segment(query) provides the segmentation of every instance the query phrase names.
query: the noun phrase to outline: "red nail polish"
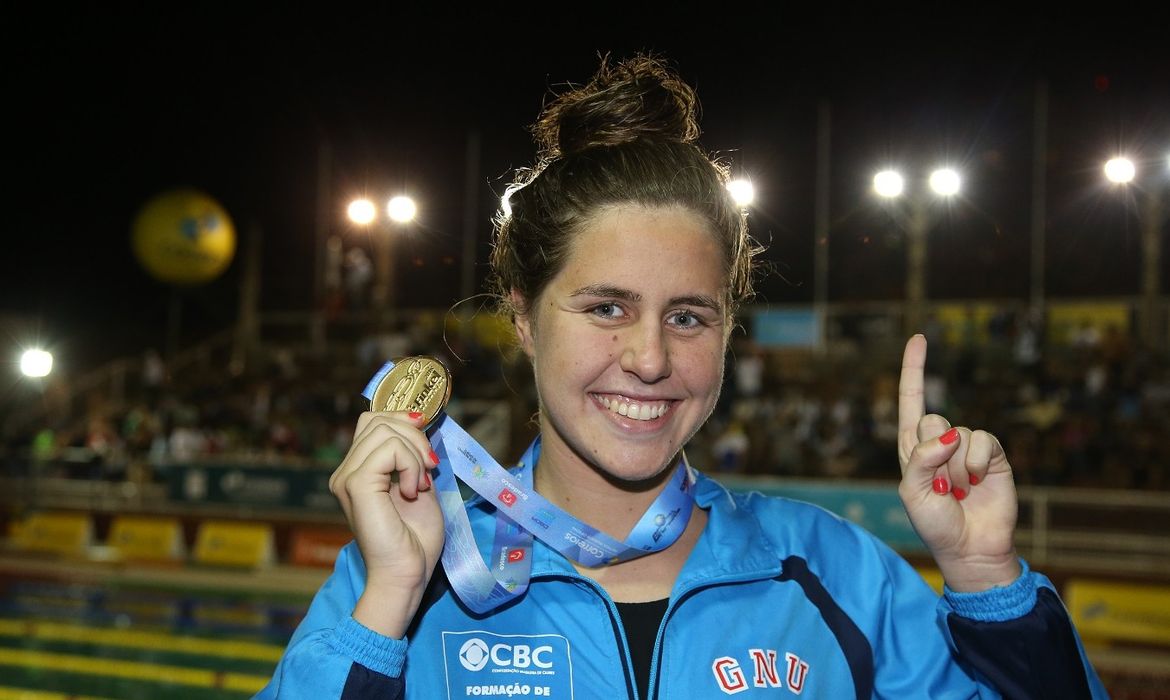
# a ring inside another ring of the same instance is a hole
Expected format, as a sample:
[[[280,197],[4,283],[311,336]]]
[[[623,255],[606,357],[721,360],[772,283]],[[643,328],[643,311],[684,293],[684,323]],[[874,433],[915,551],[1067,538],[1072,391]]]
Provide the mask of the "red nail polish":
[[[409,418],[413,420],[417,420],[424,415],[420,412],[415,411],[408,414]]]
[[[431,461],[433,465],[437,466],[439,464],[440,460],[436,453],[431,449],[429,456]]]
[[[946,494],[949,490],[949,484],[947,479],[943,477],[938,477],[933,480],[933,489],[936,494]]]
[[[967,494],[965,490],[961,488],[955,488],[952,493],[954,497],[957,501],[961,501],[965,498]]]
[[[981,481],[975,474],[969,474],[969,482],[971,486],[977,485]]]
[[[432,484],[432,481],[430,476],[429,475],[429,474],[424,471],[424,478],[427,485],[429,488]]]
[[[958,432],[957,428],[952,428],[940,437],[940,442],[945,445],[951,445],[958,437]]]

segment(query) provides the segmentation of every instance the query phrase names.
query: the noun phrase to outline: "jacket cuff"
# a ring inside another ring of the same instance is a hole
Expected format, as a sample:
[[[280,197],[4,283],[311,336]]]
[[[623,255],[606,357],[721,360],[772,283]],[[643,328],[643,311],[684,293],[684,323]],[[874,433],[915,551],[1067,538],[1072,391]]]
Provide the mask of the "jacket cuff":
[[[339,653],[349,657],[364,667],[390,677],[400,677],[408,646],[407,639],[396,639],[384,636],[366,627],[355,620],[350,616],[346,616],[334,630],[334,634],[328,637],[329,644]]]
[[[961,616],[973,620],[987,622],[1000,622],[1020,618],[1032,611],[1036,604],[1039,583],[1025,560],[1020,559],[1022,571],[1019,577],[1010,585],[1003,587],[997,586],[985,591],[975,592],[957,592],[944,585],[944,597],[951,610]]]

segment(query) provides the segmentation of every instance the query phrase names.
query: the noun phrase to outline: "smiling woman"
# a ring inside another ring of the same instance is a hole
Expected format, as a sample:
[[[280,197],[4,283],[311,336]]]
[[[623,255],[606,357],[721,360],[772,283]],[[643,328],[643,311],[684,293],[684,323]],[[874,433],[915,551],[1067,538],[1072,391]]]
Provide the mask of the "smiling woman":
[[[496,468],[488,455],[450,446],[445,422],[428,442],[422,413],[367,412],[359,419],[352,449],[330,479],[355,535],[299,628],[262,697],[444,697],[707,698],[749,691],[820,698],[919,697],[1090,697],[1104,694],[1051,583],[1018,560],[1012,544],[1017,505],[1010,466],[996,438],[925,414],[922,398],[925,340],[917,335],[907,343],[901,384],[899,458],[903,474],[900,494],[912,522],[947,580],[946,596],[936,597],[911,567],[872,535],[813,506],[780,498],[732,493],[688,464],[683,448],[716,406],[735,309],[751,295],[754,245],[727,186],[726,172],[698,149],[695,94],[659,61],[639,58],[602,68],[592,82],[551,102],[536,127],[541,159],[514,184],[500,218],[492,259],[495,289],[533,368],[540,405],[540,435],[511,472]],[[466,480],[483,497],[464,504],[450,480],[467,457]],[[487,594],[470,581],[481,558],[488,561]]]
[[[724,297],[724,279],[718,246],[702,220],[683,207],[609,206],[580,231],[564,269],[554,276],[536,301],[515,318],[521,344],[532,361],[541,406],[542,464],[536,471],[536,487],[543,493],[597,479],[644,483],[648,497],[678,459],[678,452],[712,413],[722,382],[723,357],[729,323],[725,304],[713,301]],[[606,518],[622,538],[653,498],[641,507]],[[551,499],[565,508],[567,496]],[[656,263],[648,272],[645,261]]]

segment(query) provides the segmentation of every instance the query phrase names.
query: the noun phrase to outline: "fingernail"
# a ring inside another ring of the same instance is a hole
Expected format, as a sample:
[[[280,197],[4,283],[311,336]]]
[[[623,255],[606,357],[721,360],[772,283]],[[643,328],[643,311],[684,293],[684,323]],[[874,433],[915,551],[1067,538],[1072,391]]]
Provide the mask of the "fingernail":
[[[977,485],[981,481],[977,476],[973,474],[969,474],[969,482],[971,486]]]
[[[440,460],[436,453],[431,449],[429,456],[433,465],[437,466],[439,464]]]
[[[951,492],[956,500],[959,501],[963,500],[967,494],[965,490],[961,488],[956,488]]]
[[[933,480],[933,489],[936,494],[946,494],[949,490],[949,484],[946,478],[942,477],[938,477]]]
[[[424,477],[426,484],[428,488],[432,485],[432,481],[430,476],[429,475],[429,474],[424,471]]]
[[[958,432],[957,428],[951,428],[945,433],[940,437],[940,442],[945,445],[952,444],[958,437]]]
[[[413,420],[417,420],[423,416],[422,412],[413,411],[408,414],[409,418]]]

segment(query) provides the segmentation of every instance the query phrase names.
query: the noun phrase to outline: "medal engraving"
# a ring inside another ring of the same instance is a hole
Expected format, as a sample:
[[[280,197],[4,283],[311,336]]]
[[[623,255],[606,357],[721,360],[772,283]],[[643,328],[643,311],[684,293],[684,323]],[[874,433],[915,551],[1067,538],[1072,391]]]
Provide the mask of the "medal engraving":
[[[371,402],[371,410],[376,412],[387,411],[410,411],[424,414],[425,427],[430,427],[443,411],[451,395],[451,377],[445,366],[433,357],[408,357],[395,362],[394,366],[375,388]]]

